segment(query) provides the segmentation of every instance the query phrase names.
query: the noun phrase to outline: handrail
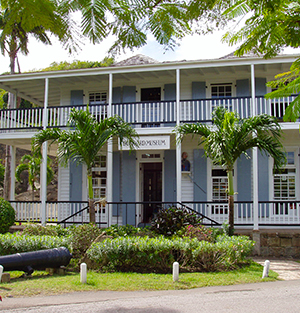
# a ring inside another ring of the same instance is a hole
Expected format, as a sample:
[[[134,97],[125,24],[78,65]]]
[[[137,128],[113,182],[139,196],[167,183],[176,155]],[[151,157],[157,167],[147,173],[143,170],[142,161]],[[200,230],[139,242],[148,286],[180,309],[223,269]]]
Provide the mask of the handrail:
[[[222,225],[221,224],[210,218],[199,212],[180,202],[178,202],[178,203],[191,211],[196,214],[201,216],[204,219],[205,218],[215,225],[218,226]]]

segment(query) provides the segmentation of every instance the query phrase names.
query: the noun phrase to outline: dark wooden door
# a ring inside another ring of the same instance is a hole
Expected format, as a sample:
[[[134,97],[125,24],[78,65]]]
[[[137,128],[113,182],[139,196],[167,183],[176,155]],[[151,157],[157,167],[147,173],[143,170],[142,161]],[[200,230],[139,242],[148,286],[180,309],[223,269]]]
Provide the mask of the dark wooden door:
[[[158,201],[162,202],[162,163],[144,163],[143,169],[144,173],[144,197],[143,201],[145,202]],[[154,214],[157,212],[157,208],[161,205],[159,204],[148,203],[150,204],[144,204],[143,217],[143,223],[149,223]]]

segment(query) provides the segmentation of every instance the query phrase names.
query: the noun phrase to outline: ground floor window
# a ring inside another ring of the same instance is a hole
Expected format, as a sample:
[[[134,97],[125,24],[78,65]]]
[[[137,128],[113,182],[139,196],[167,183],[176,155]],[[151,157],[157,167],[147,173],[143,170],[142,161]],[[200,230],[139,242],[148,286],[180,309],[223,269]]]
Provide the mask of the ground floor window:
[[[295,154],[294,150],[286,153],[287,161],[286,167],[283,169],[273,171],[273,182],[274,192],[273,196],[274,200],[279,201],[281,200],[286,201],[292,201],[296,200],[296,173]],[[290,209],[296,208],[295,203],[291,202],[285,203],[274,203],[274,214],[288,214]]]
[[[102,198],[106,196],[107,176],[106,156],[104,155],[99,155],[96,160],[92,171],[93,192],[95,200]]]
[[[220,169],[212,169],[212,201],[226,201],[227,199],[228,180],[226,171],[222,169],[218,168]],[[220,204],[218,205],[213,205],[212,208],[212,214],[228,214],[228,205],[226,204]]]

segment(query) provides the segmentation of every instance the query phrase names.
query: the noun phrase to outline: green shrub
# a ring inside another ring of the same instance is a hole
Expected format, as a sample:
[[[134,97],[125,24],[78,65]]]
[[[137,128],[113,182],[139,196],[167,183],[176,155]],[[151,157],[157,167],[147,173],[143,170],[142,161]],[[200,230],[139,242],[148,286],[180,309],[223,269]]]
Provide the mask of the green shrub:
[[[168,208],[161,208],[156,215],[151,224],[151,229],[156,232],[163,235],[167,236],[171,236],[175,234],[180,230],[185,227],[189,225],[196,226],[201,225],[202,219],[194,213],[185,208],[170,207]]]
[[[5,255],[24,252],[35,251],[63,247],[70,249],[70,244],[68,238],[48,236],[35,236],[21,235],[20,233],[16,233],[12,234],[8,233],[6,234],[0,235],[0,255]]]
[[[250,254],[254,245],[254,242],[250,240],[245,236],[228,236],[224,235],[218,237],[216,243],[212,243],[205,241],[201,241],[196,249],[192,251],[192,267],[199,271],[211,272],[214,271],[221,271],[230,270],[235,268],[244,262],[246,257]]]
[[[92,243],[103,231],[99,229],[96,225],[92,224],[84,224],[82,225],[69,227],[69,233],[72,251],[73,257],[76,258],[81,258],[85,253]]]
[[[63,228],[59,225],[51,225],[43,226],[39,224],[27,224],[22,232],[22,234],[29,235],[45,236],[43,235],[51,236],[67,236],[68,234],[68,230]]]
[[[12,226],[15,222],[15,211],[9,202],[5,200],[2,198],[0,198],[0,233],[3,234],[7,232],[8,232],[10,226]]]
[[[142,237],[120,237],[112,239],[107,239],[102,242],[93,244],[87,252],[89,259],[94,262],[94,267],[101,270],[122,271],[153,272],[157,272],[164,273],[171,272],[173,262],[178,261],[182,269],[193,271],[221,271],[235,268],[245,261],[245,257],[250,253],[254,243],[245,237],[220,237],[216,243],[205,241],[200,241],[195,238],[178,238],[169,239],[161,236],[156,238]]]

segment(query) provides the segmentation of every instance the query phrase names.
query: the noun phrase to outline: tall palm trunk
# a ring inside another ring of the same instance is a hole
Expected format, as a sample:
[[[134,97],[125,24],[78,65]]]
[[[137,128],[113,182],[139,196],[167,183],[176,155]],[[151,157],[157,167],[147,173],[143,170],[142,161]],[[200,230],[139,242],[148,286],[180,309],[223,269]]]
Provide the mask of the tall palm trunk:
[[[95,202],[93,193],[92,182],[92,171],[90,170],[88,170],[87,178],[88,180],[88,185],[89,207],[89,211],[90,223],[96,224],[95,223]]]
[[[227,170],[228,184],[228,198],[229,216],[229,234],[231,237],[234,233],[234,196],[233,177],[233,171],[231,170]]]
[[[3,196],[5,200],[10,200],[10,192],[11,180],[10,173],[11,153],[10,146],[6,144],[5,170],[4,181],[4,185]],[[15,42],[14,37],[13,37],[9,45],[10,49],[9,55],[10,59],[10,74],[14,74],[15,72],[15,63],[17,52],[17,47]],[[13,107],[14,99],[14,95],[10,93],[9,94],[7,110]]]

